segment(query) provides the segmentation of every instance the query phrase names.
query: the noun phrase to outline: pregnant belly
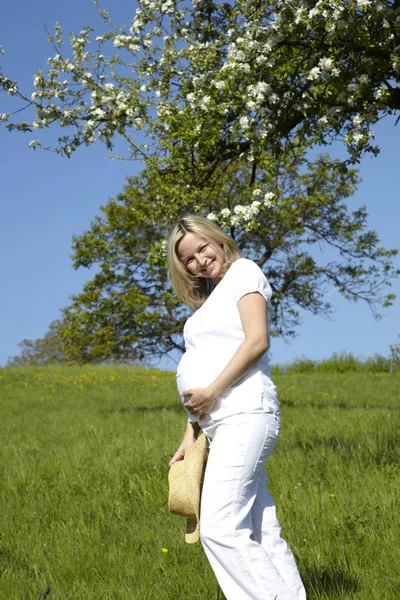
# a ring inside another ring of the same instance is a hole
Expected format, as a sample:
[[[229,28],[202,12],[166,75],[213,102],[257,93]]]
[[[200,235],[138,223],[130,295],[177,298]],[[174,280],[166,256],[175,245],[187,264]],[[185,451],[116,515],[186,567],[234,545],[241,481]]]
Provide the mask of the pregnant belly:
[[[180,394],[184,391],[196,387],[207,387],[219,374],[228,361],[227,359],[223,360],[216,360],[215,356],[197,351],[193,349],[184,354],[177,368],[177,387]]]

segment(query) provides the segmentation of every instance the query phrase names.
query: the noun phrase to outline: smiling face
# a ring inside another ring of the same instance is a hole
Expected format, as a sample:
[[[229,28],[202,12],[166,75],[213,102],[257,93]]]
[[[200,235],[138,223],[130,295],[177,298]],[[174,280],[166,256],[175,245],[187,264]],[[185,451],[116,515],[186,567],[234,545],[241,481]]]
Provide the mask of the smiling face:
[[[193,233],[187,232],[184,236],[179,244],[177,251],[178,256],[181,261],[192,274],[199,277],[210,279],[216,284],[223,278],[223,268],[226,261],[224,253],[220,247],[213,244]]]

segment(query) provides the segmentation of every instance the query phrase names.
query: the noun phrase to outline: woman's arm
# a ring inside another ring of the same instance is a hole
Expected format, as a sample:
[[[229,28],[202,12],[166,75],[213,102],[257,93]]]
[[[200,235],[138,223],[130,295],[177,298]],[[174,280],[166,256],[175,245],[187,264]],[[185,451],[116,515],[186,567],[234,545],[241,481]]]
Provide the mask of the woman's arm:
[[[189,401],[185,402],[185,406],[193,414],[203,419],[207,416],[218,398],[223,392],[234,384],[246,374],[252,365],[256,363],[265,352],[268,346],[268,337],[266,299],[259,293],[255,292],[243,296],[237,303],[245,338],[229,362],[215,380],[206,388],[193,388],[182,393],[182,395],[190,397]]]
[[[170,468],[174,463],[183,459],[187,449],[195,442],[199,434],[200,430],[200,426],[196,423],[192,423],[188,421],[184,435],[181,443],[174,455],[169,463]]]

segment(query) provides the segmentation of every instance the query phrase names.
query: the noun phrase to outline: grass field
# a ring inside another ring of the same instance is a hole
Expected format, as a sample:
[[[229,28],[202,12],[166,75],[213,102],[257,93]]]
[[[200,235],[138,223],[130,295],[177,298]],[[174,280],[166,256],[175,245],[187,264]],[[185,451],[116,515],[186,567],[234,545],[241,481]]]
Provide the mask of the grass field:
[[[51,589],[47,600],[223,600],[200,545],[188,546],[184,543],[184,521],[167,513],[167,464],[181,438],[185,417],[176,392],[174,374],[126,367],[59,367],[49,368],[0,368],[1,451],[0,528],[0,600],[37,600],[48,585]],[[276,502],[284,534],[294,551],[310,599],[398,600],[400,596],[400,374],[324,374],[282,375],[275,377],[282,404],[283,429],[279,443],[268,465],[270,488]]]

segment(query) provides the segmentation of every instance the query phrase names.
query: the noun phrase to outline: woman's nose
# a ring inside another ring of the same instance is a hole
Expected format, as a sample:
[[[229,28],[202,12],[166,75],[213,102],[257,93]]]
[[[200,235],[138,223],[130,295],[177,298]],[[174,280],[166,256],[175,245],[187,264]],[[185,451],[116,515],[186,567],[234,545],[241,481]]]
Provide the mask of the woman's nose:
[[[206,262],[204,257],[200,254],[197,253],[194,255],[197,262],[197,264],[200,269],[204,266],[205,262]]]

